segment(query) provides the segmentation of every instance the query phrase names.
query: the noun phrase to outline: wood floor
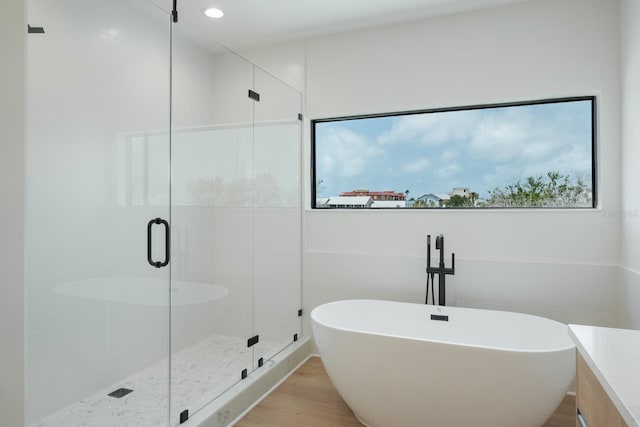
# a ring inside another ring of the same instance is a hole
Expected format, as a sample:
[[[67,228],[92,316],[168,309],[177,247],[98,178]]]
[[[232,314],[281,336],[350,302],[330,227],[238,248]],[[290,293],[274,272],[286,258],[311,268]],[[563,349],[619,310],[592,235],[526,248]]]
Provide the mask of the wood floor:
[[[312,357],[273,392],[236,424],[237,427],[301,427],[362,427],[351,411],[338,394],[326,373],[320,358]],[[552,416],[542,427],[575,427],[575,397],[567,396]]]

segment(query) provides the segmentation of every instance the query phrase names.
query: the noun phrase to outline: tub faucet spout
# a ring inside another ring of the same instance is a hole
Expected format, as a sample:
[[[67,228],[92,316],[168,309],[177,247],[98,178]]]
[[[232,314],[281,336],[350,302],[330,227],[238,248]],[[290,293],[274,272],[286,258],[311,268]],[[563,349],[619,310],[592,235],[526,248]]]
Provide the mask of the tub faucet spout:
[[[438,296],[438,304],[442,306],[446,305],[445,290],[445,279],[446,275],[455,275],[455,254],[452,252],[452,259],[450,268],[445,267],[444,256],[444,238],[443,234],[439,234],[435,240],[435,249],[439,251],[439,260],[438,267],[431,267],[431,235],[427,235],[427,266],[426,270],[427,276],[427,297],[428,295],[428,279],[431,277],[433,287],[433,278],[436,273],[438,276],[439,291]]]

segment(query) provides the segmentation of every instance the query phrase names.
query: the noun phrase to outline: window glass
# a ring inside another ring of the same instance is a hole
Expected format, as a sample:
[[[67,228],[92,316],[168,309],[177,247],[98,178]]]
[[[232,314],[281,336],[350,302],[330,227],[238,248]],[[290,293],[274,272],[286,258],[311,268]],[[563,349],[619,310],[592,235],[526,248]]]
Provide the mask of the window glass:
[[[313,208],[326,208],[590,208],[595,206],[595,97],[579,97],[504,104],[316,120],[312,121],[313,161]]]

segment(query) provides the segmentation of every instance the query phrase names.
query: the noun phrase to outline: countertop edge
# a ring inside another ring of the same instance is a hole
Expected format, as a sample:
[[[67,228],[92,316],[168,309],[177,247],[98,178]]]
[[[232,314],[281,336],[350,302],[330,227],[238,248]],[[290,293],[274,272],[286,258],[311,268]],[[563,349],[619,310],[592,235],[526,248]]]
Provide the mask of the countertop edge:
[[[586,328],[596,329],[611,329],[581,325],[573,325],[569,324],[569,334],[575,343],[577,349],[582,357],[603,387],[603,388],[622,417],[629,427],[640,427],[640,424],[638,419],[634,417],[629,408],[615,390],[607,378],[602,372],[595,361],[593,360],[592,356],[582,344],[579,331],[576,329],[582,329],[586,330]]]

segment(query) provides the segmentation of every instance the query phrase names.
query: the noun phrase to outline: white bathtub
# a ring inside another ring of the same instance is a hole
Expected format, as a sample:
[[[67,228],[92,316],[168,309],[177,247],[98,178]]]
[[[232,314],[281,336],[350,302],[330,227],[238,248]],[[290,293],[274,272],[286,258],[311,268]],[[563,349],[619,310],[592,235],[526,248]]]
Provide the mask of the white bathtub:
[[[337,390],[361,422],[370,427],[469,427],[540,427],[556,409],[573,381],[575,369],[575,349],[566,325],[545,318],[517,313],[372,300],[350,300],[330,303],[315,308],[311,314],[313,334],[325,367]],[[448,316],[448,321],[431,320],[431,315]]]

